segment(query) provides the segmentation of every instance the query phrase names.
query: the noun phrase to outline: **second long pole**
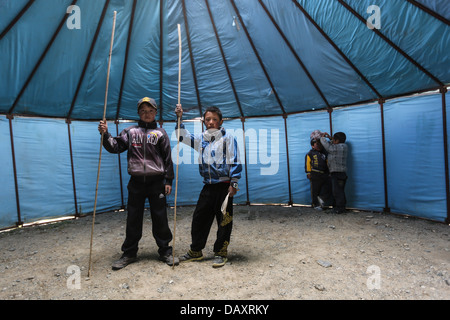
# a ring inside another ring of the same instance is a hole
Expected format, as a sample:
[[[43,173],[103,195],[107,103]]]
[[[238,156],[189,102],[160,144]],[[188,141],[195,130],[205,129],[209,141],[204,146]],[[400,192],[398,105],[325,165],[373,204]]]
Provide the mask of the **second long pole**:
[[[177,116],[178,131],[177,136],[177,152],[176,171],[175,188],[174,211],[174,225],[173,250],[173,261],[175,261],[175,248],[176,226],[176,221],[177,203],[178,181],[179,158],[179,150],[180,128],[180,118],[181,117]],[[181,61],[182,49],[181,32],[180,23],[177,26],[178,31],[179,47],[179,57],[178,80],[178,104],[182,103],[181,102]],[[173,269],[175,265],[175,262],[173,262]]]

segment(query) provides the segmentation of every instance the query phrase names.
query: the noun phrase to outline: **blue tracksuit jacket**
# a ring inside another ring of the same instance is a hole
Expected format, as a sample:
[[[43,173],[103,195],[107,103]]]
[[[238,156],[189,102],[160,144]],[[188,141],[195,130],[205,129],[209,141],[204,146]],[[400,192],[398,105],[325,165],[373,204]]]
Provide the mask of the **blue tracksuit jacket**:
[[[190,134],[181,123],[180,141],[194,148],[199,154],[199,171],[205,184],[213,184],[221,182],[236,182],[241,177],[242,165],[239,159],[239,152],[237,142],[235,138],[226,132],[223,127],[217,130],[206,130],[200,135]]]

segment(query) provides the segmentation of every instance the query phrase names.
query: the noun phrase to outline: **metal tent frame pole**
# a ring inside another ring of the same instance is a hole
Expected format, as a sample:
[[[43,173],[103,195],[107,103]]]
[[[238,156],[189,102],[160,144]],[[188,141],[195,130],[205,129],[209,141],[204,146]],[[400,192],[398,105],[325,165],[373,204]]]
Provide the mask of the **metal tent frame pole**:
[[[443,125],[444,159],[445,174],[446,196],[446,204],[447,214],[446,223],[450,224],[450,189],[449,164],[448,141],[447,121],[446,100],[446,94],[448,90],[447,87],[443,86],[440,91],[442,98],[442,111]]]
[[[17,208],[17,219],[16,226],[20,226],[24,224],[21,218],[20,204],[19,195],[18,185],[17,172],[15,154],[14,141],[13,128],[12,123],[13,115],[10,114],[6,116],[9,121],[9,126],[10,136],[11,150],[13,169],[14,180],[15,186],[16,208]]]
[[[381,119],[381,124],[382,146],[382,154],[383,170],[384,192],[384,196],[385,206],[383,210],[385,212],[390,212],[388,193],[387,171],[386,153],[385,136],[385,132],[384,111],[384,104],[385,100],[383,99],[379,99],[380,113]]]

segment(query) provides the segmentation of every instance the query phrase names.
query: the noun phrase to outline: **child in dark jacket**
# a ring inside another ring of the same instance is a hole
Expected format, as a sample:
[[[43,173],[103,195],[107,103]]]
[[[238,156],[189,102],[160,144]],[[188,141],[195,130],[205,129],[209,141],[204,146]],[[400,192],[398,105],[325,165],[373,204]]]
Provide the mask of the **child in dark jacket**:
[[[311,143],[312,149],[305,155],[305,172],[307,173],[307,177],[310,181],[311,196],[312,206],[317,210],[322,210],[326,201],[328,202],[330,197],[331,187],[327,162],[327,155],[324,151],[320,141],[313,139],[312,138]]]
[[[171,194],[172,182],[174,176],[169,137],[163,128],[158,128],[155,119],[157,108],[156,102],[151,98],[145,97],[138,102],[138,114],[140,118],[138,125],[131,126],[123,130],[118,137],[113,137],[108,131],[108,127],[106,122],[101,121],[98,128],[99,132],[104,134],[103,146],[109,153],[120,153],[127,150],[128,172],[131,176],[128,186],[128,195],[126,237],[122,247],[123,254],[121,258],[113,263],[112,268],[116,271],[137,260],[138,243],[142,236],[144,207],[147,199],[149,200],[151,217],[153,225],[153,235],[157,243],[160,259],[169,265],[178,264],[178,258],[173,259],[172,248],[169,244],[172,239],[172,234],[168,224],[166,205],[166,195]]]

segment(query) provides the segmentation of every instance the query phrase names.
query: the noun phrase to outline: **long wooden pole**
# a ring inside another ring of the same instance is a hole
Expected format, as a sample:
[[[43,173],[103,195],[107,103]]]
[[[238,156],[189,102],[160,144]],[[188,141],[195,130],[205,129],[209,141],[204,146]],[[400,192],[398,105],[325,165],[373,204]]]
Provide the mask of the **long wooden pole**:
[[[90,277],[91,270],[92,250],[93,242],[93,238],[95,219],[98,191],[99,180],[100,174],[101,160],[103,144],[104,133],[102,131],[101,135],[101,139],[99,155],[98,168],[96,185],[94,207],[92,225],[91,230],[90,249],[89,260],[88,277]],[[112,30],[110,46],[109,54],[109,58],[107,72],[106,86],[104,102],[103,122],[106,122],[106,112],[107,102],[109,83],[110,72],[112,51],[113,47],[116,19],[117,12],[115,10],[114,12],[113,25]]]
[[[177,138],[177,150],[176,173],[175,190],[174,209],[174,224],[173,251],[173,261],[175,261],[175,248],[176,226],[176,219],[177,203],[178,181],[179,158],[179,150],[180,128],[180,118],[181,117],[177,116],[178,129]],[[180,24],[177,25],[178,30],[179,48],[179,59],[178,82],[178,105],[181,101],[181,62],[182,48],[181,33]],[[172,266],[174,268],[175,264],[174,262]]]

